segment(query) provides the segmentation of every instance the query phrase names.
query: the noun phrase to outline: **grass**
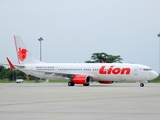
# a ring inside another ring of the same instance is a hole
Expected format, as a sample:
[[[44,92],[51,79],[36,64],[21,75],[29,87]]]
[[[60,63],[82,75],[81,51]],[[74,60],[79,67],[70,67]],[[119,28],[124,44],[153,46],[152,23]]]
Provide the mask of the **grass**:
[[[6,80],[4,79],[0,79],[0,83],[6,83]]]
[[[70,80],[49,80],[49,83],[66,83]]]
[[[152,83],[160,83],[160,76],[158,77],[157,78],[150,81]]]

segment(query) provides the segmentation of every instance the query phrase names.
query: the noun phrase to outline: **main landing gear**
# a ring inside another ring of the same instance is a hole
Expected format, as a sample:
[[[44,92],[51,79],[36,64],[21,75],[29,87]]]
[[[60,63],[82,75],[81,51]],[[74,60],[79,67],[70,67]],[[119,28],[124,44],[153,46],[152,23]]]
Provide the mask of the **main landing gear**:
[[[74,86],[75,84],[71,81],[69,81],[68,84],[68,86]]]
[[[140,87],[144,87],[144,83],[140,83]]]
[[[74,82],[70,81],[68,82],[68,86],[74,86],[76,84]],[[83,84],[83,86],[89,86],[91,84],[87,83],[89,84]]]
[[[91,84],[87,83],[89,84],[83,84],[83,86],[89,86]]]

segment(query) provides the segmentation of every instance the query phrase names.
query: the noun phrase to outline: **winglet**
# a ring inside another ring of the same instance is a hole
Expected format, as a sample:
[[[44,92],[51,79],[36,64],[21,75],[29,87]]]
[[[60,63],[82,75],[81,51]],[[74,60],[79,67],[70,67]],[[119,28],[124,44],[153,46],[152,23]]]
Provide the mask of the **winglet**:
[[[11,69],[14,70],[16,70],[15,66],[14,66],[8,58],[7,56],[6,58],[7,60]]]

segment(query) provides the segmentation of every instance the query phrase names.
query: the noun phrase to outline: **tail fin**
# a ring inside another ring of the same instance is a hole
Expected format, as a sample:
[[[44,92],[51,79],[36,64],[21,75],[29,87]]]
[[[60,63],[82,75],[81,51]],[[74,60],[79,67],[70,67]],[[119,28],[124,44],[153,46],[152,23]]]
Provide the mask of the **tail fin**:
[[[27,64],[36,63],[40,63],[41,61],[34,59],[31,55],[23,42],[19,36],[14,36],[14,39],[16,50],[17,55],[18,59],[18,63],[21,64]]]

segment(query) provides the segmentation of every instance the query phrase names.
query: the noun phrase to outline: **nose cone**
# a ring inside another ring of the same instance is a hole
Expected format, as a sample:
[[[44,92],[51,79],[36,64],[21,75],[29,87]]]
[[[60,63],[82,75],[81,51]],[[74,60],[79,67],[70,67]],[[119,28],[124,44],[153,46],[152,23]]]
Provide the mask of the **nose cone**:
[[[159,75],[156,71],[153,71],[152,74],[153,79],[157,78]]]

